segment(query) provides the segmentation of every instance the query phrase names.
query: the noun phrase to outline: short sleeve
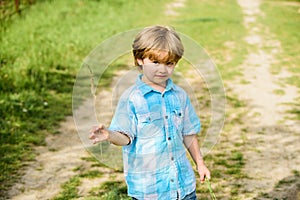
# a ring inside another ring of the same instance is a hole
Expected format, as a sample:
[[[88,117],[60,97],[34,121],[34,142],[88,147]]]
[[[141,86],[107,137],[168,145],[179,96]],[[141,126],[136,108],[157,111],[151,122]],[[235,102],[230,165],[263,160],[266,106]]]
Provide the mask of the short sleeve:
[[[134,107],[131,101],[130,100],[129,96],[123,94],[119,101],[113,117],[110,125],[109,129],[113,131],[117,131],[122,133],[126,135],[130,138],[130,144],[134,138],[136,134],[136,124],[137,122],[136,117],[134,113]]]
[[[198,134],[199,133],[201,129],[201,125],[199,117],[198,117],[194,108],[188,96],[186,94],[185,97],[185,104],[184,108],[183,125],[183,129],[182,133],[183,135],[187,135]]]

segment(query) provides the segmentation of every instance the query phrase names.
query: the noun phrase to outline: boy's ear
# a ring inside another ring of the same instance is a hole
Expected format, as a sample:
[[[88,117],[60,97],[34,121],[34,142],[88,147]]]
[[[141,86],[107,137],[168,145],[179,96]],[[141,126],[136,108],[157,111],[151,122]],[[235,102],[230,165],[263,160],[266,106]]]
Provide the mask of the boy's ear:
[[[143,61],[141,59],[137,59],[138,66],[139,65],[143,65]]]

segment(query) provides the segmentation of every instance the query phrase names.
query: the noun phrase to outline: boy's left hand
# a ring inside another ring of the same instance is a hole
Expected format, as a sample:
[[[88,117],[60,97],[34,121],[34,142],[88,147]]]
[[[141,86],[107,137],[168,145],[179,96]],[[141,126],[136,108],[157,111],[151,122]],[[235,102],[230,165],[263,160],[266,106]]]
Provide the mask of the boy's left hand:
[[[109,130],[103,125],[101,124],[98,126],[93,127],[93,128],[90,132],[89,139],[93,141],[93,144],[95,144],[99,142],[105,141],[107,140],[109,135]]]
[[[205,180],[205,177],[209,179],[211,178],[210,175],[210,171],[208,169],[205,165],[206,164],[201,164],[197,166],[197,170],[200,176],[200,180],[202,184]]]

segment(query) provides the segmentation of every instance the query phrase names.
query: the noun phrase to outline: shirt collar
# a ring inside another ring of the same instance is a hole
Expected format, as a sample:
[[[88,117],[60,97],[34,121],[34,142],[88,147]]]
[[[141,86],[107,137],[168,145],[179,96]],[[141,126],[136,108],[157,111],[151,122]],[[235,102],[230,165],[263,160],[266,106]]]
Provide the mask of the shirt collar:
[[[157,91],[150,86],[145,83],[141,80],[143,75],[144,74],[141,74],[137,77],[136,84],[142,93],[144,95],[145,95],[150,92],[155,91]],[[167,83],[164,93],[173,89],[174,89],[174,85],[173,81],[169,78],[167,81]]]

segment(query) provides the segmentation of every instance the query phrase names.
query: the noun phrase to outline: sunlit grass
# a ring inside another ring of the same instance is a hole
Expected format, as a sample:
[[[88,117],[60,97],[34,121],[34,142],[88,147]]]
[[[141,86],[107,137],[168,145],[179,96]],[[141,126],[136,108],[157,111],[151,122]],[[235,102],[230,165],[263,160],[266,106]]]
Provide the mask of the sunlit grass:
[[[224,1],[207,1],[201,2],[194,0],[190,0],[185,8],[182,8],[181,17],[172,22],[177,29],[179,31],[195,40],[198,44],[206,50],[208,54],[215,63],[223,79],[227,80],[231,80],[240,75],[241,75],[240,71],[238,67],[243,61],[247,52],[247,48],[245,48],[245,42],[243,38],[245,34],[245,29],[243,25],[242,13],[240,8],[235,1],[228,0]]]
[[[275,68],[280,68],[275,71],[287,70],[292,73],[292,77],[286,79],[287,83],[300,87],[300,79],[299,81],[300,70],[299,65],[300,57],[299,53],[300,49],[299,42],[300,44],[299,22],[300,22],[299,10],[300,4],[297,6],[289,5],[286,1],[286,5],[283,1],[263,1],[261,8],[267,14],[262,18],[262,22],[269,27],[271,32],[276,35],[276,39],[280,40],[281,47],[283,50],[278,56],[279,63],[273,66]]]
[[[71,114],[72,89],[77,71],[83,60],[93,48],[105,39],[120,32],[155,24],[159,21],[163,22],[163,18],[157,15],[157,11],[160,6],[159,1],[129,1],[122,0],[110,1],[106,0],[98,1],[71,0],[67,1],[39,1],[22,11],[21,15],[15,15],[11,18],[1,22],[0,43],[1,41],[0,66],[0,113],[1,117],[0,124],[0,166],[1,170],[0,181],[0,191],[1,197],[13,182],[15,177],[18,177],[18,171],[23,165],[24,161],[33,159],[32,146],[45,144],[44,138],[49,133],[56,133],[60,121],[67,115]],[[147,13],[141,16],[140,12]],[[107,81],[104,85],[108,86]]]
[[[76,176],[72,178],[68,181],[68,182],[62,185],[62,191],[52,200],[60,200],[71,199],[78,198],[79,197],[78,192],[77,186],[81,185],[80,184],[80,178]]]
[[[272,69],[275,73],[279,73],[285,70],[290,72],[291,76],[283,79],[283,83],[292,85],[300,88],[300,69],[299,65],[300,61],[300,53],[299,55],[300,48],[299,44],[300,42],[300,38],[299,25],[300,19],[299,10],[300,4],[299,2],[292,5],[288,4],[288,1],[279,1],[264,1],[262,5],[262,9],[266,14],[266,16],[262,18],[262,22],[269,27],[271,32],[275,34],[276,38],[280,41],[281,47],[283,51],[278,54],[279,63],[272,65]],[[296,102],[293,106],[292,104],[293,109],[289,112],[294,115],[296,119],[300,119],[299,106]],[[298,96],[299,99],[299,93]]]
[[[222,77],[226,83],[241,75],[240,65],[243,61],[248,50],[254,47],[247,47],[243,38],[246,33],[243,26],[241,9],[234,0],[216,1],[204,1],[188,0],[185,7],[178,9],[179,17],[163,17],[163,5],[169,1],[128,1],[124,0],[80,1],[72,0],[68,1],[41,1],[24,11],[20,17],[15,16],[1,27],[0,80],[0,126],[0,167],[2,171],[0,178],[0,196],[11,185],[25,161],[34,160],[33,145],[45,145],[44,137],[49,133],[57,133],[57,127],[59,123],[66,115],[71,114],[71,97],[73,84],[76,73],[82,61],[92,49],[102,41],[117,33],[154,24],[167,24],[172,25],[180,32],[185,34],[193,39],[200,45],[204,47],[215,62]],[[294,75],[285,82],[299,87],[299,33],[298,29],[299,15],[297,7],[281,6],[266,0],[261,7],[267,15],[262,20],[280,40],[284,51],[279,57],[280,64],[272,69],[276,74],[285,68]],[[212,187],[218,198],[228,198],[228,195],[237,196],[242,193],[240,184],[234,181],[246,177],[243,171],[245,160],[242,150],[246,130],[242,130],[240,140],[232,142],[232,147],[225,152],[222,145],[215,147],[215,151],[204,158],[212,172]],[[121,181],[110,180],[96,188],[91,188],[91,193],[84,199],[129,199],[126,195],[126,184]],[[64,199],[79,198],[78,186],[84,178],[99,178],[104,174],[97,170],[85,171],[79,167],[73,170],[79,173],[62,186],[62,191],[54,199]],[[229,117],[224,134],[241,125],[241,119],[244,113],[238,109],[245,107],[245,103],[230,95],[227,100],[231,110],[235,115]],[[128,60],[115,61],[103,75],[100,87],[108,87],[116,71],[120,69],[128,69]],[[202,199],[209,199],[209,189],[204,185],[199,185],[196,190]],[[210,107],[210,97],[206,92],[199,99],[204,109]],[[210,122],[208,117],[203,115],[202,120],[203,129],[204,133]],[[94,162],[93,167],[104,167],[91,157],[84,160]],[[182,62],[181,73],[186,73],[184,66],[189,64]],[[298,108],[290,111],[299,118]],[[283,95],[281,90],[275,90],[276,94]],[[242,84],[250,84],[246,81],[241,81]],[[299,108],[299,104],[294,107]]]

